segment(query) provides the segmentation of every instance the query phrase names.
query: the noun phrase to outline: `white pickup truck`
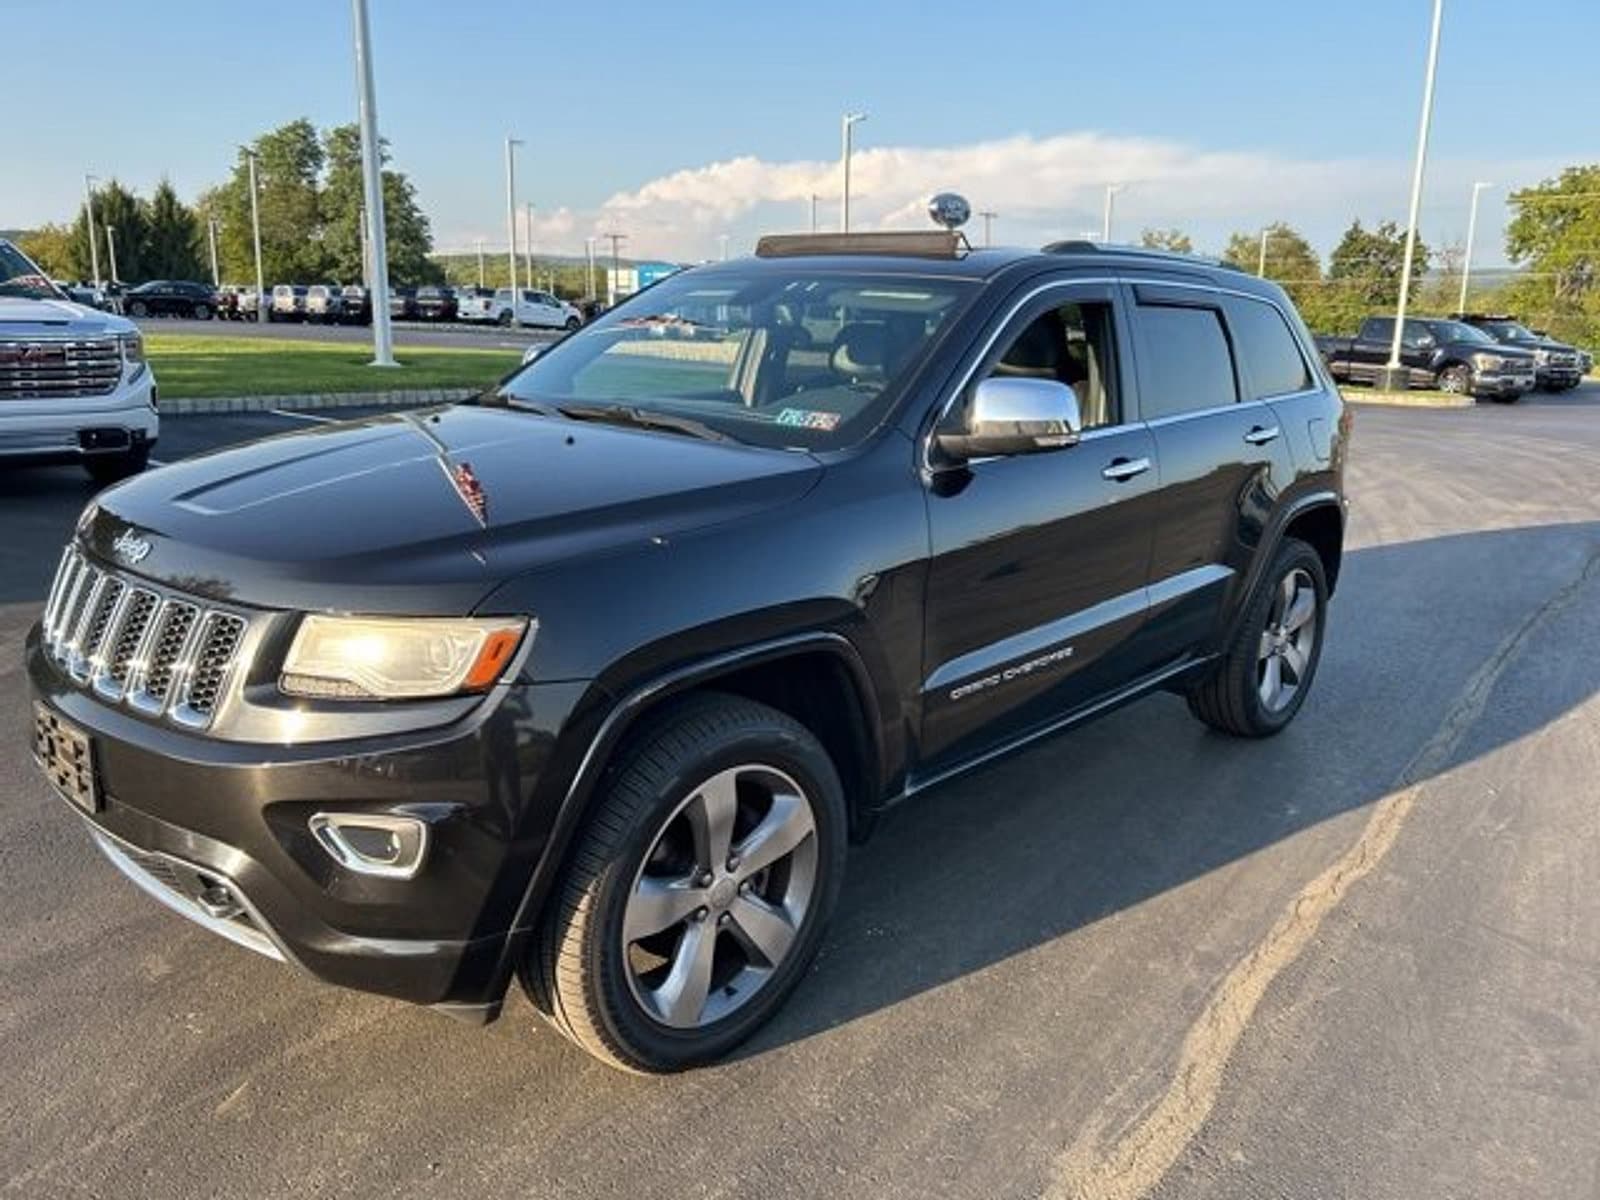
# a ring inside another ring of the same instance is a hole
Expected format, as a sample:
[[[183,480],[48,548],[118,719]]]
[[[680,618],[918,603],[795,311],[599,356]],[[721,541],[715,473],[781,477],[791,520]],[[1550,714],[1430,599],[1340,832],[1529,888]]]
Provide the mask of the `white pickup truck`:
[[[0,467],[23,462],[81,462],[97,483],[110,483],[143,470],[158,436],[157,386],[144,356],[142,338],[132,321],[70,301],[14,244],[0,238]]]

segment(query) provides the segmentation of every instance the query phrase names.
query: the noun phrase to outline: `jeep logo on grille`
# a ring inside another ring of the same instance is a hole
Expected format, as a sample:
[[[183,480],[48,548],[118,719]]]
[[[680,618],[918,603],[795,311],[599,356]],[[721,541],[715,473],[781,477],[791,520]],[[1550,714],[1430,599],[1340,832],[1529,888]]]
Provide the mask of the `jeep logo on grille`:
[[[121,562],[129,566],[137,565],[147,557],[152,549],[151,543],[139,536],[132,529],[123,531],[114,541],[112,547],[114,553]]]

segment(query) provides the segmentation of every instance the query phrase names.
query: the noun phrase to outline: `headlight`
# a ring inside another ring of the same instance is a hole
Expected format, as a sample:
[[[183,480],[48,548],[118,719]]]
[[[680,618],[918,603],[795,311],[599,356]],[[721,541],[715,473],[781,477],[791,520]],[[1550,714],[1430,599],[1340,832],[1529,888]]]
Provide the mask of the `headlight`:
[[[289,695],[337,699],[415,699],[484,691],[500,678],[524,636],[533,636],[538,624],[520,619],[364,618],[309,615],[303,619],[285,661],[279,688]]]
[[[1535,357],[1535,362],[1539,365],[1548,365],[1550,358],[1550,352],[1543,349],[1538,349],[1534,351]]]
[[[1501,368],[1505,361],[1502,357],[1493,354],[1483,353],[1473,355],[1473,360],[1477,368],[1481,370],[1493,370]]]
[[[119,334],[118,339],[125,362],[130,365],[141,364],[145,361],[142,334],[134,333]]]

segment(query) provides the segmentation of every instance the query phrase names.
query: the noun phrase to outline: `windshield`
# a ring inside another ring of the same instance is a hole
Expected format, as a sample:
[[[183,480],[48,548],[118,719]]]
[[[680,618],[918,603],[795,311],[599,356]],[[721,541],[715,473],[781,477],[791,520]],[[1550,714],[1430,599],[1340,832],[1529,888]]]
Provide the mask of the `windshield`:
[[[1489,326],[1495,337],[1502,340],[1534,342],[1540,340],[1531,331],[1517,322],[1493,322]]]
[[[1461,342],[1493,344],[1495,340],[1479,329],[1461,322],[1449,321],[1433,322],[1432,329],[1437,339],[1442,342]]]
[[[62,293],[32,262],[9,242],[0,241],[0,296],[25,299],[62,299]]]
[[[638,414],[692,419],[731,439],[755,445],[809,450],[838,448],[858,441],[882,420],[935,337],[970,294],[973,283],[961,279],[826,273],[798,264],[790,270],[723,268],[684,272],[655,285],[555,346],[502,384],[501,396],[545,408],[612,406]]]

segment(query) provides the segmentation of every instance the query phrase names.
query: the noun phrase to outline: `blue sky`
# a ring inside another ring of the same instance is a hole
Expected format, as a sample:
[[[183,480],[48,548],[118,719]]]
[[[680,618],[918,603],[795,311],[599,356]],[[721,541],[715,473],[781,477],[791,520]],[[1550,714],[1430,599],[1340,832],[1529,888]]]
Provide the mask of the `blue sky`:
[[[763,231],[804,227],[809,194],[820,192],[822,222],[836,220],[839,113],[862,108],[854,206],[858,226],[919,224],[922,198],[948,187],[997,212],[996,241],[1030,242],[1098,229],[1105,183],[1120,182],[1115,237],[1131,241],[1143,226],[1181,226],[1214,251],[1231,231],[1288,219],[1325,251],[1352,216],[1404,218],[1430,7],[1427,0],[1064,3],[916,4],[890,0],[781,4],[371,0],[381,127],[430,214],[441,249],[504,241],[503,136],[524,138],[518,191],[536,204],[535,247],[551,252],[580,253],[587,233],[623,228],[637,253],[708,257],[725,233],[737,253]],[[79,199],[85,169],[147,190],[164,173],[188,196],[227,173],[236,142],[302,114],[322,126],[354,119],[349,5],[343,1],[7,0],[8,88],[0,189],[0,228],[67,218]],[[1526,185],[1570,163],[1600,160],[1600,80],[1585,62],[1600,38],[1600,2],[1448,0],[1422,234],[1436,243],[1463,235],[1471,181]],[[1483,261],[1500,261],[1504,187],[1486,195],[1479,246]]]

